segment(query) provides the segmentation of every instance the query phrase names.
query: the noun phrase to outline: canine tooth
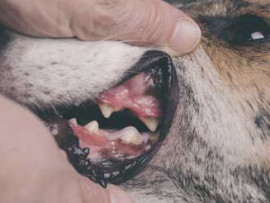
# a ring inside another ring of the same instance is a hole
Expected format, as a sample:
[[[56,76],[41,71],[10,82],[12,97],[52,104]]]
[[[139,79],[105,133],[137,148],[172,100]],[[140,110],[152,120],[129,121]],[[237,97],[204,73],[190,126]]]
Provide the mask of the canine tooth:
[[[127,129],[123,134],[125,134],[119,138],[121,139],[121,140],[127,143],[132,143],[130,144],[138,145],[142,144],[142,140],[139,133],[136,129],[132,128]]]
[[[150,138],[150,139],[152,142],[153,143],[157,143],[159,139],[160,135],[159,136],[160,132],[158,132],[159,134],[152,135]]]
[[[69,120],[72,124],[77,125],[78,125],[77,122],[76,118],[73,118]]]
[[[159,120],[155,118],[140,118],[141,121],[147,126],[150,131],[155,132],[157,129],[159,124]]]
[[[89,123],[85,126],[84,126],[87,130],[90,134],[91,133],[99,134],[99,125],[97,121],[93,121]]]
[[[115,110],[114,107],[111,106],[107,104],[99,104],[99,107],[102,113],[105,118],[109,118]]]

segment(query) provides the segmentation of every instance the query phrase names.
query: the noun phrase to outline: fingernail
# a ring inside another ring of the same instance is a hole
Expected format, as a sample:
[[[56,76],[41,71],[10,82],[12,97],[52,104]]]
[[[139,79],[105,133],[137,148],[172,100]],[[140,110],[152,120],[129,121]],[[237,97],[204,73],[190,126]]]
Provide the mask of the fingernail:
[[[109,185],[108,188],[108,189],[110,192],[110,203],[135,203],[132,199],[128,193],[120,189],[120,188],[113,185]]]
[[[166,50],[172,55],[182,55],[190,52],[197,46],[200,41],[201,37],[201,31],[198,25],[193,21],[185,18],[186,19],[180,19],[177,23],[171,39],[169,43],[169,47],[167,47],[171,50]]]

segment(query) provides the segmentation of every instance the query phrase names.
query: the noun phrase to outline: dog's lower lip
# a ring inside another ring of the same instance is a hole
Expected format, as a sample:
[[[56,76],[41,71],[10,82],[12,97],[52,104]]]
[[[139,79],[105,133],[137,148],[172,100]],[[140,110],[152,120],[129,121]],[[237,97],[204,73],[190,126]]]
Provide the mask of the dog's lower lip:
[[[60,147],[64,149],[67,153],[70,161],[78,171],[80,173],[99,183],[104,186],[106,181],[114,183],[120,183],[132,177],[133,175],[138,173],[142,168],[153,156],[157,150],[160,143],[165,137],[170,127],[177,106],[179,90],[176,75],[176,73],[171,60],[169,56],[161,52],[156,51],[152,51],[146,53],[142,58],[142,60],[132,68],[139,73],[151,70],[159,71],[162,76],[162,98],[163,102],[162,111],[163,111],[162,124],[160,130],[160,135],[159,142],[153,145],[154,146],[150,150],[136,158],[118,161],[116,165],[114,161],[110,160],[94,165],[87,158],[89,151],[87,148],[83,149],[79,146],[79,139],[73,134],[71,129],[67,134],[67,123],[65,123],[65,134],[63,137],[55,137]],[[130,74],[124,81],[135,76]]]

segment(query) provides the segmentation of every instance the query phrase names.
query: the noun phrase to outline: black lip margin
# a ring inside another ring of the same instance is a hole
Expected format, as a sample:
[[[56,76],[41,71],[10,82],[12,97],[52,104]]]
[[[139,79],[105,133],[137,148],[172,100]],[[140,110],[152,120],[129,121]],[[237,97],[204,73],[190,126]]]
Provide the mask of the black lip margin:
[[[167,125],[161,129],[161,141],[165,140],[166,135],[169,130],[171,126],[178,103],[179,93],[180,92],[179,87],[176,71],[171,58],[168,54],[160,51],[148,51],[141,57],[140,61],[133,66],[130,70],[130,72],[136,70],[136,73],[130,74],[124,77],[124,79],[117,86],[123,83],[123,82],[140,73],[154,68],[158,66],[162,70],[162,74],[164,75],[163,81],[165,81],[165,85],[163,85],[163,90],[162,90],[164,94],[162,100],[163,98],[164,103],[163,107],[164,113],[162,125]]]
[[[164,115],[163,113],[162,127],[160,137],[158,143],[151,149],[154,149],[142,155],[134,160],[129,161],[134,163],[127,164],[129,168],[124,170],[119,178],[108,180],[112,183],[116,184],[120,184],[124,182],[133,177],[142,171],[146,165],[155,155],[158,151],[162,141],[166,138],[166,134],[169,132],[177,107],[178,103],[179,93],[180,92],[179,87],[176,70],[173,64],[171,57],[167,54],[163,52],[159,51],[149,51],[144,54],[139,62],[134,65],[131,69],[133,70],[135,69],[137,73],[128,76],[123,80],[126,80],[139,73],[156,67],[157,66],[162,69],[162,73],[164,76],[165,82],[163,86],[163,90],[162,90],[164,94],[162,99],[164,101],[163,105]]]
[[[155,68],[161,68],[163,79],[162,93],[163,91],[163,114],[162,127],[159,142],[148,152],[135,159],[122,161],[120,165],[117,165],[117,169],[113,170],[113,166],[108,167],[93,165],[87,158],[88,153],[90,152],[88,148],[81,149],[78,143],[78,138],[74,136],[71,129],[63,128],[65,136],[60,138],[56,138],[59,147],[65,150],[70,162],[79,173],[102,185],[100,186],[106,187],[106,181],[115,184],[120,184],[135,176],[143,170],[146,165],[154,156],[157,152],[162,142],[165,138],[171,126],[178,103],[179,93],[179,88],[176,71],[170,56],[163,52],[159,51],[148,51],[141,57],[140,61],[133,66],[128,72],[117,86],[123,83],[123,82],[140,73]],[[108,178],[104,178],[104,173],[109,173],[112,171],[119,171],[120,175],[112,176]],[[68,126],[67,122],[64,126]]]

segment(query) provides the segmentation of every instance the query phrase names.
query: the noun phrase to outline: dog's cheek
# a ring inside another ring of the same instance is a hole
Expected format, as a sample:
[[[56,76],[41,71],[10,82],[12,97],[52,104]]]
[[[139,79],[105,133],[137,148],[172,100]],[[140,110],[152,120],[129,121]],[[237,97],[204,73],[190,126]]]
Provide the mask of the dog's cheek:
[[[35,39],[23,37],[18,37],[11,45],[4,55],[6,55],[5,64],[10,65],[5,70],[5,74],[1,82],[1,89],[9,96],[23,104],[39,106],[66,105],[83,102],[95,97],[101,92],[117,84],[128,70],[136,64],[147,49],[135,47],[118,42],[82,42],[75,40],[63,40]]]

